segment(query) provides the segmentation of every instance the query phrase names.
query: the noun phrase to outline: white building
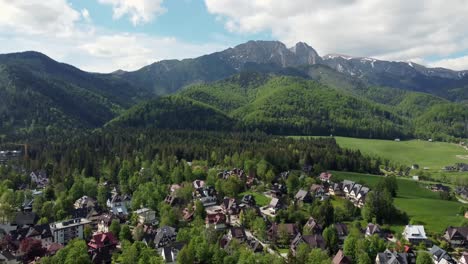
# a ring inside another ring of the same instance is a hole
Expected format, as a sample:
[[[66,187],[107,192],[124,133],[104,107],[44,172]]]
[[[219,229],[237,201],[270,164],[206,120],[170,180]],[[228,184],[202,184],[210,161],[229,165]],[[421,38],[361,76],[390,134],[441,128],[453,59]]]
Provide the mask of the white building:
[[[406,225],[402,236],[408,241],[414,245],[419,245],[422,241],[422,243],[426,243],[427,241],[427,237],[425,231],[424,226],[420,225]]]
[[[134,212],[137,216],[138,214],[138,219],[139,223],[144,224],[157,224],[156,213],[155,211],[148,208],[142,208],[137,210]]]
[[[83,239],[84,226],[92,222],[88,220],[83,218],[74,219],[61,222],[57,222],[50,225],[51,230],[53,238],[55,243],[57,243],[65,245],[70,241],[76,238]]]

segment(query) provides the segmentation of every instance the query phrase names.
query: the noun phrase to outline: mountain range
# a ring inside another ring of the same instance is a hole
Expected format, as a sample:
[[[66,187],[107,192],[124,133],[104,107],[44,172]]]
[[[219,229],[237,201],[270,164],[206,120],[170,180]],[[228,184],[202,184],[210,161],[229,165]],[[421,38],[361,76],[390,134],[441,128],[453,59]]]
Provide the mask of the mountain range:
[[[199,129],[220,130],[239,129],[260,130],[274,134],[297,134],[318,135],[331,134],[377,138],[408,137],[431,137],[443,139],[468,138],[468,71],[456,71],[440,68],[429,68],[410,62],[398,62],[340,55],[326,55],[322,57],[311,47],[303,42],[289,48],[279,41],[250,41],[233,48],[192,59],[159,61],[132,72],[118,71],[108,74],[88,73],[69,65],[57,62],[40,53],[28,52],[0,55],[0,137],[15,135],[27,136],[79,129],[119,126],[156,127],[172,129]]]

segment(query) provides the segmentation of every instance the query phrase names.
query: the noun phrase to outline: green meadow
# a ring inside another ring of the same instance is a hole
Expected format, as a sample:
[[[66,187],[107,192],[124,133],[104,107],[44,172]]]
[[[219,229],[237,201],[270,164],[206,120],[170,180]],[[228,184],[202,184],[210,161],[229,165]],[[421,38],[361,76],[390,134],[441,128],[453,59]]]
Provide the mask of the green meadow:
[[[457,213],[462,204],[455,201],[448,201],[440,199],[439,194],[426,189],[424,184],[407,179],[398,178],[398,191],[397,196],[394,201],[395,205],[401,210],[405,211],[411,218],[425,225],[428,232],[441,233],[450,225],[455,226],[459,225],[464,218]],[[343,172],[333,172],[333,180],[338,181],[346,179],[365,184],[371,188],[375,186],[382,176]]]

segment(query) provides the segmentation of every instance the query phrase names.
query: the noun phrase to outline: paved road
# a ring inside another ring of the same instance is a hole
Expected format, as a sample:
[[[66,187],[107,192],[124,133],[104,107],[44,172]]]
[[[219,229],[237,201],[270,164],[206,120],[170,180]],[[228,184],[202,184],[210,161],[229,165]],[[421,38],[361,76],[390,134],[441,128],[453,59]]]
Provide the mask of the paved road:
[[[245,232],[248,237],[251,237],[258,241],[262,245],[264,249],[268,249],[267,250],[270,254],[277,255],[278,255],[278,252],[277,252],[269,247],[269,245],[264,243],[260,240],[255,237],[250,231],[246,229]]]

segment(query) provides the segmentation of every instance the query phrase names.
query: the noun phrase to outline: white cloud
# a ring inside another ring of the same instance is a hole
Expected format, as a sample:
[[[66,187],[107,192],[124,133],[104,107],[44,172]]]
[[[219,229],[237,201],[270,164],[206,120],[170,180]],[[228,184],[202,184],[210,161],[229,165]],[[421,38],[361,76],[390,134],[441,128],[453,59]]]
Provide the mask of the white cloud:
[[[38,34],[54,34],[58,36],[69,36],[74,31],[75,23],[80,20],[80,12],[75,11],[65,0],[49,0],[45,1],[39,0],[17,0],[13,1],[9,0],[0,0],[0,32],[14,31],[19,33]]]
[[[93,24],[88,10],[84,9],[80,11],[75,9],[65,0],[20,0],[14,1],[0,0],[0,53],[6,53],[30,50],[42,52],[56,60],[71,64],[85,70],[99,72],[110,72],[118,69],[129,70],[135,70],[159,60],[166,59],[179,59],[198,56],[218,50],[224,47],[214,44],[198,45],[184,42],[175,38],[157,37],[145,34],[110,32]]]
[[[163,0],[99,0],[99,3],[103,4],[112,5],[113,9],[113,13],[114,19],[119,19],[125,16],[129,16],[129,18],[133,25],[144,24],[150,22],[157,16],[164,14],[167,10],[162,6]]]
[[[81,15],[86,22],[91,22],[91,17],[89,11],[85,8],[81,10]]]
[[[416,58],[424,58],[431,55],[447,56],[468,47],[468,5],[466,0],[454,0],[449,3],[444,0],[395,0],[391,1],[383,0],[333,0],[329,1],[307,0],[204,0],[209,12],[216,15],[221,16],[227,30],[244,34],[269,31],[273,37],[291,45],[299,41],[306,41],[318,50],[321,54],[332,53],[340,53],[363,56],[371,56],[384,59],[401,60]]]
[[[432,67],[440,67],[452,69],[457,70],[468,70],[468,55],[463,57],[455,58],[445,59],[433,62],[429,64]]]

